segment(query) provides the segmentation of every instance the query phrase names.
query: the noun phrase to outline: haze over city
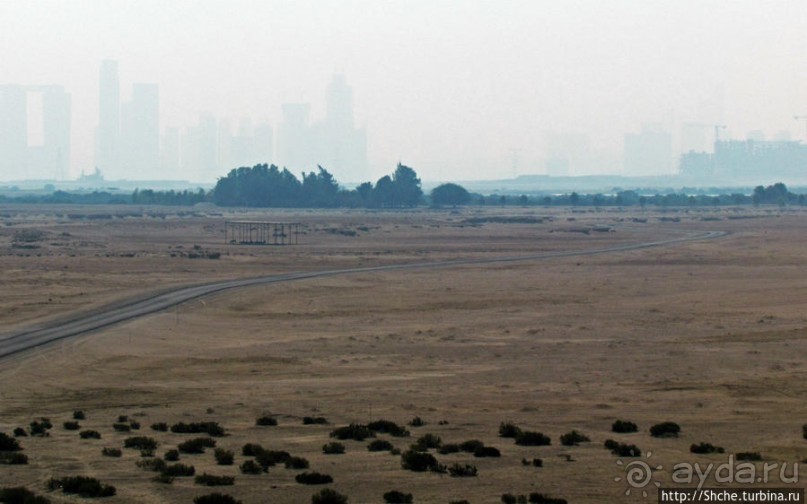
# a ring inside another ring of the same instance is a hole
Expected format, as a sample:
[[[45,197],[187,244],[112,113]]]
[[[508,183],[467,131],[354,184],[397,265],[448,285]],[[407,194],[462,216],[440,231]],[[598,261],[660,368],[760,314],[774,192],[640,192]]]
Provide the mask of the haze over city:
[[[492,179],[547,172],[554,144],[576,137],[586,150],[586,160],[568,168],[568,175],[627,173],[623,161],[625,135],[652,128],[670,132],[674,147],[669,165],[643,175],[676,172],[675,158],[688,148],[681,127],[688,123],[702,124],[704,139],[712,140],[711,124],[727,125],[718,133],[724,138],[805,139],[805,124],[793,116],[807,114],[807,69],[802,60],[806,50],[807,5],[802,1],[675,1],[522,1],[383,1],[225,2],[203,1],[97,1],[75,2],[10,0],[0,4],[0,85],[62,86],[71,99],[71,135],[69,169],[61,177],[72,178],[97,166],[96,134],[99,124],[99,69],[103,60],[117,61],[121,103],[132,100],[133,86],[139,82],[158,85],[160,134],[170,127],[182,132],[199,124],[202,114],[226,121],[235,133],[244,119],[273,127],[276,141],[284,103],[310,103],[309,123],[325,121],[329,86],[342,75],[352,92],[353,125],[366,133],[367,167],[329,167],[326,160],[312,160],[306,171],[321,163],[341,181],[375,180],[401,161],[416,168],[425,180]],[[172,171],[157,171],[162,178],[212,182],[216,175],[181,165]],[[0,174],[0,181],[27,178],[22,171]],[[144,178],[135,171],[124,178]]]

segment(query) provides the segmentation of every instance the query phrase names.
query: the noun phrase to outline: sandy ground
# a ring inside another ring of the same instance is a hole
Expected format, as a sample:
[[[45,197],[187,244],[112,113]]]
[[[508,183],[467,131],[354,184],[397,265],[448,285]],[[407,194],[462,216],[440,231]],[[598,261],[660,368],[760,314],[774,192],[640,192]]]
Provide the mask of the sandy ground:
[[[352,275],[241,289],[190,302],[174,309],[0,362],[0,431],[8,433],[44,415],[55,424],[48,438],[20,438],[31,463],[23,466],[1,466],[0,486],[24,485],[60,503],[82,500],[45,491],[48,478],[83,474],[116,486],[119,494],[103,502],[184,502],[218,489],[246,503],[307,503],[319,488],[294,482],[295,471],[276,466],[261,476],[240,475],[241,446],[250,441],[307,458],[313,470],[333,475],[332,487],[357,503],[380,503],[382,493],[394,489],[413,493],[417,503],[496,503],[503,493],[542,492],[574,502],[656,502],[653,483],[626,496],[625,467],[602,444],[609,438],[638,445],[656,467],[651,479],[668,486],[676,463],[721,464],[736,452],[761,452],[766,462],[792,465],[807,457],[801,426],[807,421],[804,377],[807,370],[807,278],[803,265],[807,234],[807,212],[765,209],[647,212],[504,208],[400,212],[242,212],[199,210],[16,206],[0,208],[1,313],[5,332],[157,289],[221,278],[468,257],[490,257],[602,247],[708,230],[730,231],[729,237],[667,248],[533,262]],[[237,477],[235,486],[208,490],[183,477],[166,486],[135,465],[141,454],[127,449],[119,460],[101,456],[101,447],[121,447],[127,434],[113,432],[112,423],[123,413],[143,424],[140,433],[159,440],[158,456],[191,436],[150,431],[152,422],[218,421],[230,434],[217,443],[237,453],[235,466],[217,466],[211,453],[181,456],[198,471]],[[404,424],[417,415],[428,423],[406,439],[379,435],[403,450],[425,433],[437,434],[445,443],[479,439],[501,450],[501,458],[475,458],[469,454],[435,455],[442,464],[476,464],[479,477],[461,478],[402,470],[398,455],[367,452],[366,442],[346,441],[346,455],[322,455],[321,449],[334,427],[384,418]],[[230,246],[223,242],[223,220],[243,218],[302,222],[305,233],[295,247]],[[552,446],[522,447],[497,435],[502,420],[551,436]],[[88,414],[81,427],[101,431],[102,440],[83,440],[61,426],[77,408]],[[648,427],[667,419],[682,425],[678,439],[651,438]],[[592,440],[576,447],[562,447],[558,437],[574,428]],[[637,422],[639,433],[614,435],[609,429],[616,418]],[[726,448],[726,454],[694,455],[688,447],[703,441]],[[255,427],[256,417],[276,414],[277,427]],[[302,416],[325,416],[331,425],[302,425]],[[191,253],[221,252],[221,259],[187,258]],[[542,458],[543,468],[522,466],[522,459]],[[24,242],[25,230],[41,231],[37,240]],[[770,475],[769,486],[779,486],[778,470]]]

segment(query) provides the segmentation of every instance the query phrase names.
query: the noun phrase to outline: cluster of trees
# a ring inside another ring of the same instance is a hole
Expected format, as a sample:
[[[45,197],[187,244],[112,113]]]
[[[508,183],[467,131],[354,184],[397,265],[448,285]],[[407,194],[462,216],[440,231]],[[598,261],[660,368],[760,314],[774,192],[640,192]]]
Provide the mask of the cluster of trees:
[[[319,165],[318,172],[303,173],[301,180],[286,169],[280,169],[274,165],[261,164],[251,168],[245,167],[231,170],[227,176],[219,179],[212,193],[212,201],[221,206],[270,207],[316,207],[321,208],[338,207],[398,208],[415,206],[421,203],[423,196],[420,180],[413,169],[399,163],[393,174],[382,177],[374,184],[365,182],[353,190],[342,189],[331,174]]]

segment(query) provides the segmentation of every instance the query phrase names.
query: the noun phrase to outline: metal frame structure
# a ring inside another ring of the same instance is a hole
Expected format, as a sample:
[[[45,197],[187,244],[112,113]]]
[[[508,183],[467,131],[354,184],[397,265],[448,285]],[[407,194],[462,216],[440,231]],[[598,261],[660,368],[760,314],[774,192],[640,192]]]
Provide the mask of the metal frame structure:
[[[230,244],[265,245],[289,245],[298,244],[299,236],[299,223],[264,222],[260,221],[225,221],[225,243]]]

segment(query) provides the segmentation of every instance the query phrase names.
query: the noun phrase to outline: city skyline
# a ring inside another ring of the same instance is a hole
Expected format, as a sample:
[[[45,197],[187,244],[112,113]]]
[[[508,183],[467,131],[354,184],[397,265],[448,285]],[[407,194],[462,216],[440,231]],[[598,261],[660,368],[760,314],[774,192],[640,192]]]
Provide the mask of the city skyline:
[[[276,139],[283,121],[283,104],[309,104],[309,121],[314,124],[328,117],[327,86],[334,74],[345,75],[351,86],[355,129],[366,131],[367,177],[332,171],[340,181],[374,180],[402,160],[430,180],[492,179],[565,170],[570,176],[602,173],[627,174],[625,139],[650,124],[660,124],[672,136],[673,154],[668,170],[676,171],[675,157],[689,145],[712,141],[709,125],[727,125],[720,137],[740,140],[749,134],[805,140],[804,125],[793,118],[807,113],[806,69],[799,59],[807,47],[801,28],[807,24],[807,6],[802,2],[644,2],[621,0],[604,5],[591,1],[503,1],[495,6],[482,2],[332,2],[324,0],[254,3],[125,1],[68,3],[45,0],[36,3],[11,1],[0,4],[0,84],[61,85],[71,97],[73,140],[68,171],[72,178],[96,165],[95,137],[100,115],[98,62],[106,59],[119,61],[119,102],[126,104],[133,83],[150,82],[159,85],[160,138],[182,145],[182,131],[200,126],[200,116],[228,119],[234,138],[243,119],[272,127]],[[557,156],[564,148],[546,144],[551,137],[579,136],[586,151],[566,166]],[[194,179],[180,167],[173,178]]]

